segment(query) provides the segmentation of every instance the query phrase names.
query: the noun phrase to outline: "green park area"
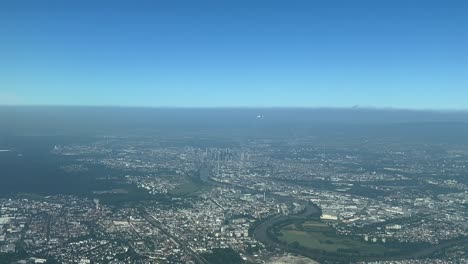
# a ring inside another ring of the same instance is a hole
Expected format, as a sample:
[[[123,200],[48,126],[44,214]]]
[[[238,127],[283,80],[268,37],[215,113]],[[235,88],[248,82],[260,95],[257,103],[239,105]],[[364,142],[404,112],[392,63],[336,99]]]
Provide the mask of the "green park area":
[[[199,182],[194,181],[190,179],[185,179],[180,181],[179,185],[177,185],[174,189],[170,191],[170,194],[179,195],[195,195],[201,193],[209,188],[207,185]]]
[[[319,221],[306,221],[301,223],[292,223],[282,226],[276,234],[279,241],[283,242],[293,249],[318,253],[321,254],[328,254],[346,256],[344,255],[354,256],[352,255],[367,256],[383,256],[396,255],[401,252],[397,249],[389,247],[383,244],[366,242],[358,238],[353,238],[336,234],[333,228],[328,226],[326,223]]]
[[[196,173],[186,175],[185,177],[178,177],[176,181],[177,183],[176,187],[172,190],[171,189],[170,194],[177,195],[197,195],[202,193],[210,189],[211,187],[205,182],[201,180],[200,175],[200,171],[194,172]]]

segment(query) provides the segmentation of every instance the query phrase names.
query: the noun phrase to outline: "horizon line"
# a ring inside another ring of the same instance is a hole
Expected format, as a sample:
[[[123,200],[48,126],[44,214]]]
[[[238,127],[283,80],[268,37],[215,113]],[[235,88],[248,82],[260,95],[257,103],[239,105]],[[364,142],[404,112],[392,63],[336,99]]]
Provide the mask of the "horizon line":
[[[0,104],[0,107],[44,107],[83,108],[118,108],[141,109],[253,109],[288,109],[321,110],[364,110],[387,111],[400,111],[423,112],[461,113],[468,113],[468,108],[461,109],[459,108],[418,108],[396,107],[391,107],[387,106],[383,107],[375,106],[361,106],[357,105],[349,106],[163,106],[165,105],[157,106],[148,106],[126,105],[72,105],[50,104]]]

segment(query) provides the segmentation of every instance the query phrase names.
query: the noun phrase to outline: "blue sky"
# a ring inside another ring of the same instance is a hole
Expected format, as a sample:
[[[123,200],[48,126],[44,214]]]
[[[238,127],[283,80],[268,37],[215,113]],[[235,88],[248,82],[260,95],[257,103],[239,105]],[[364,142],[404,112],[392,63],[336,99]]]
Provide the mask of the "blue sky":
[[[192,1],[90,1],[6,0],[0,2],[0,104],[149,106],[224,107],[246,106],[253,107],[339,107],[360,106],[423,109],[468,109],[468,1],[395,0],[387,1],[314,1],[277,0]]]

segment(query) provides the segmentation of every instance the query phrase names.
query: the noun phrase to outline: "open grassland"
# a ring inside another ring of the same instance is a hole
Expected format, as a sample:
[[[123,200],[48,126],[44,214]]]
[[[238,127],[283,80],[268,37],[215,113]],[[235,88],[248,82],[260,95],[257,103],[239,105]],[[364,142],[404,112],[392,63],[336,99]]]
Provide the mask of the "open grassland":
[[[202,184],[188,180],[182,182],[178,185],[172,190],[170,192],[171,194],[178,195],[195,195],[203,192],[209,189],[209,187]]]
[[[335,234],[334,229],[319,221],[305,221],[307,222],[285,225],[280,231],[278,239],[292,246],[301,247],[307,249],[329,253],[337,253],[342,254],[344,253],[376,256],[380,255],[397,254],[399,250],[388,248],[381,244],[374,243],[370,243],[347,237]]]
[[[198,172],[193,175],[189,175],[185,177],[182,177],[178,179],[176,187],[169,192],[170,194],[177,195],[197,195],[202,193],[210,189],[211,187],[205,182],[200,179],[200,175],[199,172]]]

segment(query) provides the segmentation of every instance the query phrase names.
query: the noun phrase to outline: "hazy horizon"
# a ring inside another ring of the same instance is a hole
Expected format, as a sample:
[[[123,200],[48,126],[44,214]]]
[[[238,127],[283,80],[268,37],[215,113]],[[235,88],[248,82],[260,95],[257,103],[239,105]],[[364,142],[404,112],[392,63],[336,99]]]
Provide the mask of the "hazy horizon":
[[[72,108],[109,108],[148,109],[221,109],[293,109],[316,110],[336,110],[379,111],[396,112],[401,111],[416,112],[439,113],[468,113],[468,107],[459,109],[455,108],[414,108],[396,107],[362,106],[358,105],[342,106],[248,106],[193,106],[163,105],[160,106],[156,105],[153,106],[149,105],[111,105],[101,104],[103,105],[71,104],[67,105],[63,104],[0,104],[0,108],[16,108],[14,107],[23,108]]]

